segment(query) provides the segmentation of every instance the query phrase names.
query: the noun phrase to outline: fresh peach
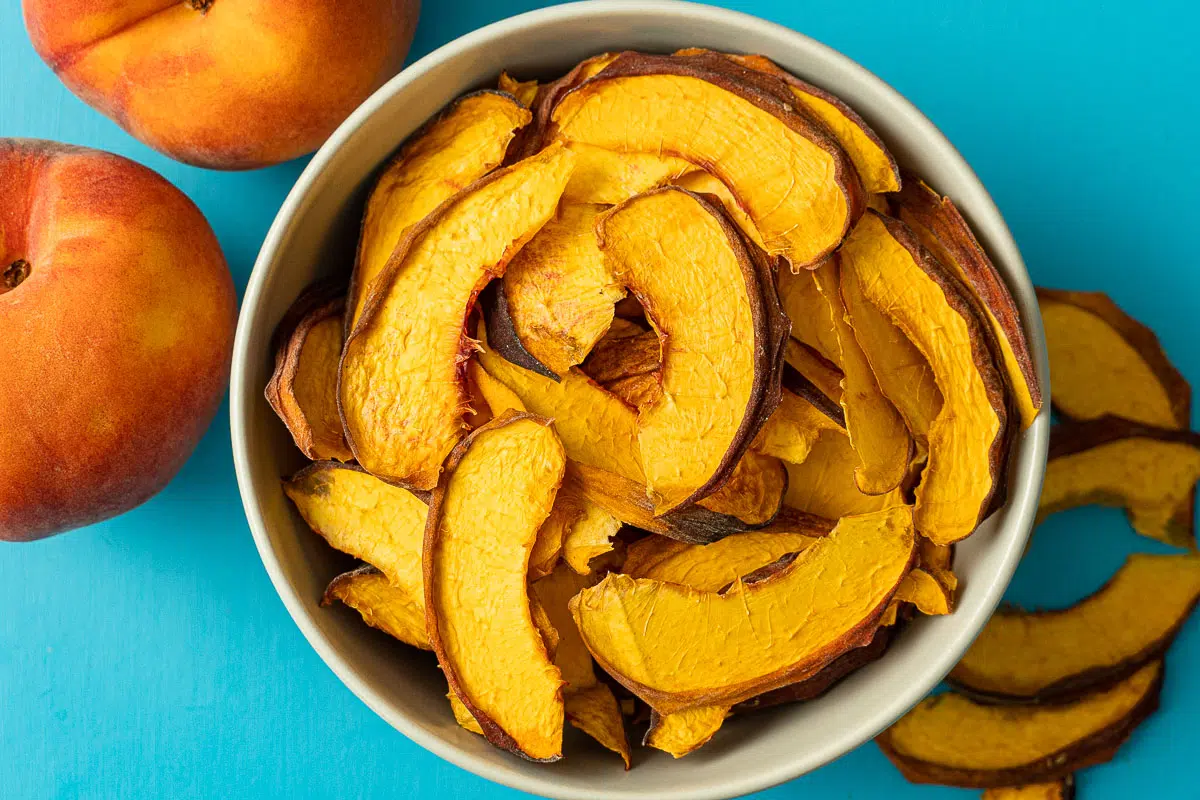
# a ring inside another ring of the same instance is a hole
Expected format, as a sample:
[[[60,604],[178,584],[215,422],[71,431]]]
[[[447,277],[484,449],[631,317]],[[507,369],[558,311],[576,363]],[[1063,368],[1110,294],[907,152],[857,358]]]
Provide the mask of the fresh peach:
[[[161,176],[124,158],[98,151],[35,140],[0,139],[0,540],[27,541],[106,519],[140,504],[160,490],[179,471],[214,416],[227,384],[236,307],[233,282],[212,229],[194,204]]]
[[[219,169],[254,168],[295,158],[316,149],[359,103],[399,70],[411,40],[419,9],[419,0],[42,0],[22,0],[26,25],[37,52],[73,92],[148,145],[182,162]]]

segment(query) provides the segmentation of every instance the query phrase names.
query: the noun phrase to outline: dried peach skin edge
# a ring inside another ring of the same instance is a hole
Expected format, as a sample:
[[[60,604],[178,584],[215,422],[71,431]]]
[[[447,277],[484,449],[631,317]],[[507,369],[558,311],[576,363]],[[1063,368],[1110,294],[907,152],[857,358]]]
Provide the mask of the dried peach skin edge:
[[[383,572],[370,565],[365,565],[337,576],[328,584],[321,601],[321,607],[329,607],[337,600],[357,612],[368,626],[375,628],[404,643],[423,650],[433,650],[422,620],[419,630],[402,631],[387,623],[378,621],[379,613],[383,609],[365,604],[360,597],[354,595],[354,584],[360,579],[377,576],[386,580]],[[398,592],[403,592],[400,588],[392,587]]]
[[[440,634],[440,622],[437,617],[437,603],[432,554],[438,543],[440,533],[441,509],[449,479],[478,437],[511,424],[529,419],[547,427],[551,426],[550,420],[525,412],[506,411],[500,416],[470,433],[457,444],[445,462],[442,478],[431,494],[430,508],[425,535],[423,565],[426,599],[427,627],[434,652],[443,670],[451,691],[479,725],[485,738],[495,746],[531,761],[547,763],[559,760],[561,756],[539,759],[528,756],[515,739],[472,702],[460,683],[455,670],[448,660],[443,639]]]
[[[1035,287],[1039,302],[1050,302],[1073,306],[1096,316],[1134,349],[1157,378],[1164,391],[1170,400],[1173,414],[1179,428],[1189,428],[1191,411],[1191,388],[1187,381],[1166,356],[1156,335],[1153,331],[1128,315],[1105,294],[1097,292],[1085,292]],[[1072,419],[1070,413],[1055,405],[1055,411],[1067,419]],[[1054,390],[1051,386],[1051,401],[1054,405]]]
[[[344,433],[339,429],[336,434],[342,441],[340,451],[323,453],[317,451],[313,428],[293,395],[292,387],[299,367],[301,354],[308,334],[317,323],[343,313],[346,299],[328,285],[316,285],[305,290],[285,315],[276,331],[277,350],[274,370],[263,392],[268,403],[288,429],[296,445],[307,458],[314,460],[330,457],[343,461],[350,461],[353,457],[344,441]],[[337,375],[332,375],[335,392]],[[331,438],[335,432],[329,431]]]

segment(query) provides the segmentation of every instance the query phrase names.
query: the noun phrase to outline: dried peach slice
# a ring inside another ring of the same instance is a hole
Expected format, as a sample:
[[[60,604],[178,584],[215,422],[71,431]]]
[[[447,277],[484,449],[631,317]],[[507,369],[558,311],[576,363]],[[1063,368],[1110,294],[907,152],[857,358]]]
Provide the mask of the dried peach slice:
[[[847,650],[865,643],[873,635],[880,617],[917,555],[910,509],[896,506],[878,513],[843,518],[829,536],[820,539],[791,562],[759,581],[738,581],[725,593],[703,592],[674,584],[613,574],[572,601],[571,607],[584,641],[600,666],[662,715],[702,706],[729,706],[813,675]],[[761,634],[766,629],[775,633],[765,641]],[[687,622],[703,618],[705,626]]]
[[[346,444],[337,407],[337,373],[343,341],[342,322],[345,305],[345,297],[313,300],[311,291],[302,296],[292,308],[307,307],[287,334],[280,330],[281,343],[277,353],[275,369],[265,391],[267,401],[289,430],[297,446],[305,456],[313,460],[335,459],[349,462],[353,457]]]
[[[879,747],[909,781],[973,788],[1002,787],[1059,780],[1085,767],[1109,761],[1139,723],[1158,708],[1163,669],[1161,661],[1153,661],[1110,689],[1091,694],[1067,705],[1013,707],[978,704],[963,696],[950,693],[927,698],[876,739]]]
[[[495,172],[454,196],[407,233],[374,285],[359,322],[346,341],[339,377],[339,404],[349,446],[362,466],[380,478],[427,490],[436,484],[443,460],[464,433],[463,414],[467,404],[464,384],[467,356],[473,344],[463,330],[479,291],[494,277],[502,275],[509,260],[552,216],[573,165],[573,155],[560,147],[551,147],[523,162]]]
[[[548,515],[563,474],[565,455],[547,420],[517,412],[506,412],[464,439],[453,451],[431,500],[424,545],[426,624],[436,654],[452,690],[493,744],[536,761],[556,760],[561,757],[563,717],[562,681],[533,618],[527,586],[528,559],[539,528]]]
[[[458,191],[480,179],[501,164],[512,140],[532,119],[532,115],[513,98],[497,92],[483,91],[459,98],[410,137],[376,182],[368,199],[349,296],[345,333],[350,333],[360,318],[374,281],[384,270],[394,250],[404,237],[405,233]]]

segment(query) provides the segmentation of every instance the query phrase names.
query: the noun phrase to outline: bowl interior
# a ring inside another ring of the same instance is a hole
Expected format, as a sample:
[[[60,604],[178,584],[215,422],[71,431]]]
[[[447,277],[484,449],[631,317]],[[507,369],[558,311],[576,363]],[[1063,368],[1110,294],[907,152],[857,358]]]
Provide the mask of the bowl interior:
[[[635,49],[664,52],[687,46],[764,54],[796,74],[843,97],[875,128],[902,164],[917,171],[957,203],[1003,273],[1020,306],[1039,372],[1046,386],[1045,349],[1033,291],[1019,253],[999,213],[969,167],[929,121],[889,87],[850,60],[795,32],[742,14],[686,3],[595,0],[533,12],[483,28],[436,51],[390,82],[351,117],[312,160],[277,217],[251,277],[241,315],[234,360],[232,419],[235,459],[247,515],[268,572],[294,619],[322,657],[357,695],[396,728],[440,756],[486,777],[529,792],[560,797],[727,797],[763,788],[810,771],[866,741],[926,694],[956,662],[1000,599],[1022,552],[1032,521],[1044,466],[1049,419],[1044,414],[1015,444],[1007,504],[958,550],[956,568],[962,580],[960,606],[952,616],[917,620],[881,661],[859,671],[820,700],[729,720],[720,736],[698,752],[676,762],[664,753],[635,748],[636,768],[625,774],[613,755],[569,733],[563,762],[537,766],[501,752],[455,725],[445,698],[446,685],[432,655],[412,650],[365,626],[350,609],[318,607],[326,583],[353,563],[309,531],[280,492],[279,479],[302,466],[302,458],[261,396],[272,362],[272,330],[299,291],[318,278],[347,273],[352,260],[365,196],[376,172],[408,134],[458,94],[493,84],[502,68],[523,79],[556,76],[584,57],[608,50]]]

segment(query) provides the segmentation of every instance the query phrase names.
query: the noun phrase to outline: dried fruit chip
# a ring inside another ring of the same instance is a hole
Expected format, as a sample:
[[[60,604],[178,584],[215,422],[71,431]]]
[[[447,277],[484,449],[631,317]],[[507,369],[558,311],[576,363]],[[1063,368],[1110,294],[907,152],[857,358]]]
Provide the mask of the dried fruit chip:
[[[913,604],[922,613],[928,615],[944,615],[952,613],[954,602],[954,590],[943,583],[933,574],[923,569],[915,569],[905,577],[896,593],[896,599]]]
[[[552,663],[532,616],[526,583],[529,555],[539,529],[550,511],[562,477],[566,457],[547,420],[516,412],[508,412],[472,433],[453,451],[431,500],[424,552],[427,627],[439,662],[452,689],[493,744],[533,760],[555,760],[561,756],[563,710],[561,673]]]
[[[1191,390],[1186,381],[1170,362],[1153,332],[1126,314],[1105,293],[1079,292],[1038,288],[1037,293],[1046,335],[1052,378],[1051,399],[1057,411],[1065,417],[1083,420],[1111,414],[1158,427],[1184,429],[1190,426]]]
[[[923,535],[940,545],[968,537],[990,511],[1006,455],[1006,414],[1003,388],[989,345],[990,329],[985,326],[965,288],[932,258],[903,224],[870,211],[854,230],[839,254],[843,270],[854,272],[866,300],[879,309],[909,338],[929,363],[945,402],[930,426],[928,463],[916,492],[915,521]]]
[[[587,574],[592,571],[590,563],[593,559],[613,550],[613,538],[621,528],[622,522],[596,504],[581,496],[580,501],[583,512],[580,517],[570,528],[563,541],[563,558],[574,571],[581,574]]]
[[[928,362],[897,326],[864,297],[856,272],[845,270],[841,272],[841,293],[854,334],[867,358],[881,391],[896,407],[919,446],[918,458],[923,458],[927,448],[928,433],[933,420],[942,408],[943,400]]]
[[[596,678],[591,655],[583,644],[568,607],[569,601],[582,590],[595,584],[599,577],[582,576],[561,565],[552,574],[532,584],[531,591],[540,601],[560,637],[558,650],[554,660],[565,682],[564,699],[566,717],[573,725],[586,733],[603,746],[619,754],[628,770],[631,763],[631,753],[620,708],[610,688]]]
[[[332,547],[356,557],[381,570],[392,584],[404,591],[418,603],[424,595],[421,561],[422,543],[428,512],[425,499],[405,489],[384,483],[356,466],[327,462],[317,462],[302,470],[284,483],[284,490],[310,527],[328,541]]]
[[[780,270],[777,279],[779,298],[792,324],[791,336],[810,348],[830,365],[840,371],[840,347],[830,305],[824,300],[812,272],[792,273],[786,270]]]
[[[940,195],[915,176],[905,176],[903,189],[894,199],[899,219],[907,224],[924,244],[943,265],[952,269],[979,301],[999,347],[998,358],[1002,363],[1024,427],[1032,423],[1042,405],[1042,392],[1019,316],[1019,311],[1002,277],[951,200]]]
[[[781,82],[740,68],[719,56],[672,57],[625,53],[591,80],[562,96],[553,109],[546,137],[595,145],[616,151],[677,155],[699,167],[715,170],[750,215],[772,255],[783,254],[795,269],[814,265],[837,246],[864,208],[865,197],[848,157],[821,125],[795,109],[792,97]]]
[[[1138,724],[1157,708],[1162,679],[1162,662],[1152,662],[1112,688],[1089,695],[1072,704],[1053,706],[1027,706],[1015,707],[980,705],[953,693],[929,697],[876,739],[884,753],[909,781],[973,788],[1000,787],[1059,780],[1082,768],[1110,760]]]
[[[435,486],[443,460],[463,433],[465,357],[472,345],[462,330],[478,293],[491,278],[503,274],[507,261],[553,214],[572,167],[573,156],[561,148],[553,147],[508,169],[500,170],[465,189],[410,230],[375,283],[358,324],[346,343],[339,380],[339,402],[349,444],[359,463],[371,473],[424,490]]]
[[[531,107],[538,91],[538,84],[537,80],[525,81],[519,81],[513,78],[506,72],[501,72],[498,82],[498,89],[514,96],[521,104],[527,108]]]
[[[804,462],[822,433],[826,431],[844,434],[844,429],[837,422],[807,399],[785,388],[780,405],[763,427],[752,446],[754,450],[796,464]],[[792,368],[785,366],[785,371]]]
[[[373,282],[382,272],[405,233],[458,191],[480,179],[501,164],[511,141],[532,119],[530,112],[514,102],[514,98],[495,92],[483,91],[460,98],[411,137],[381,175],[368,200],[349,297],[346,332],[350,332],[360,318]]]
[[[665,751],[675,758],[679,758],[692,752],[707,743],[718,730],[729,715],[730,709],[724,706],[703,706],[662,715],[652,709],[650,726],[643,740],[643,745]]]
[[[560,375],[583,360],[612,324],[614,303],[626,294],[614,281],[596,244],[594,225],[601,206],[563,203],[555,218],[548,222],[511,262],[503,280],[507,309],[520,342],[531,355],[553,372]]]
[[[413,594],[404,587],[392,584],[381,571],[368,565],[336,576],[326,589],[322,602],[322,606],[330,606],[335,599],[358,611],[366,623],[405,643],[426,650],[432,649],[425,627],[425,606],[423,593]]]
[[[695,505],[704,509],[742,521],[744,529],[752,529],[770,525],[782,509],[788,481],[785,463],[776,457],[748,450],[737,463],[724,484],[716,491]]]
[[[702,592],[673,584],[612,574],[596,586],[581,593],[570,605],[585,643],[603,669],[663,715],[701,706],[727,706],[811,676],[847,650],[865,643],[875,631],[876,623],[917,555],[910,510],[900,507],[873,514],[843,518],[831,534],[815,543],[795,560],[755,583],[738,581],[725,593]],[[772,630],[775,635],[764,641],[761,631]],[[688,623],[698,618],[707,621],[703,626]]]
[[[840,260],[834,257],[812,271],[812,278],[828,309],[837,338],[838,356],[837,360],[843,371],[841,405],[844,411],[845,425],[851,444],[860,459],[855,474],[856,483],[863,494],[884,495],[899,486],[907,474],[913,453],[912,439],[895,406],[883,395],[867,356],[848,320],[840,289],[841,279]]]
[[[1123,507],[1134,529],[1141,534],[1176,546],[1195,548],[1194,517],[1196,483],[1200,478],[1200,433],[1161,429],[1114,417],[1102,417],[1093,420],[1060,424],[1052,429],[1049,458],[1039,505],[1039,520],[1055,512],[1089,504]]]
[[[583,371],[596,382],[603,385],[629,377],[644,375],[658,372],[661,366],[661,348],[658,334],[652,331],[645,331],[625,336],[623,330],[617,335],[610,333],[600,340],[583,363]]]
[[[826,431],[821,433],[804,461],[799,464],[787,463],[788,487],[784,506],[835,520],[846,515],[877,511],[891,504],[904,503],[899,492],[873,496],[864,494],[858,488],[854,479],[854,471],[858,460],[845,433],[837,431]]]
[[[956,686],[988,700],[1028,702],[1061,702],[1125,678],[1149,661],[1162,656],[1200,598],[1200,555],[1135,555],[1097,593],[1066,609],[1044,612],[1001,610],[993,617],[949,677]]]
[[[804,552],[817,538],[797,532],[753,531],[730,536],[709,545],[693,545],[653,535],[630,544],[623,572],[633,578],[645,578],[686,586],[701,591],[716,592],[744,576],[775,562],[786,554]]]
[[[569,533],[584,515],[584,501],[577,491],[571,491],[567,486],[560,486],[550,513],[539,529],[535,543],[531,551],[529,569],[529,579],[534,580],[547,576],[552,572],[563,554],[564,543]]]
[[[353,458],[345,442],[337,406],[337,372],[343,341],[342,324],[345,302],[343,296],[313,303],[311,292],[307,292],[293,306],[309,308],[286,334],[282,331],[274,371],[265,391],[267,401],[289,430],[297,446],[311,460],[334,459],[347,462]]]
[[[698,501],[719,489],[779,402],[783,348],[789,329],[775,296],[770,268],[745,242],[721,209],[692,193],[670,187],[634,197],[600,217],[595,234],[616,279],[638,298],[662,341],[662,400],[640,410],[637,424],[642,466],[656,514],[663,514]]]

